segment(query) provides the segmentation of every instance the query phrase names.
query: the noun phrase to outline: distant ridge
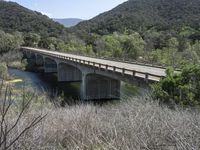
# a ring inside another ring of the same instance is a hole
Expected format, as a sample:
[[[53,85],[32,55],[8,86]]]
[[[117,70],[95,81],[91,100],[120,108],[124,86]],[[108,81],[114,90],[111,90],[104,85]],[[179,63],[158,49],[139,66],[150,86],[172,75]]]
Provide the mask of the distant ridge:
[[[39,12],[33,11],[22,6],[14,2],[6,1],[2,1],[0,0],[0,30],[6,31],[7,32],[11,32],[18,31],[27,33],[30,32],[37,33],[44,36],[56,36],[54,37],[60,36],[65,34],[65,27],[62,25],[56,22]]]
[[[200,26],[200,0],[129,0],[107,12],[101,14],[90,20],[81,22],[77,26],[73,27],[73,31],[81,33],[85,31],[85,32],[96,33],[102,35],[112,33],[116,31],[124,33],[127,29],[137,31],[141,33],[147,30],[152,28],[160,30],[164,30],[176,28],[177,29],[183,26],[189,26],[198,30]]]
[[[61,19],[57,18],[53,18],[53,20],[65,26],[66,27],[71,27],[76,25],[82,21],[84,21],[82,19],[74,18],[65,18]]]

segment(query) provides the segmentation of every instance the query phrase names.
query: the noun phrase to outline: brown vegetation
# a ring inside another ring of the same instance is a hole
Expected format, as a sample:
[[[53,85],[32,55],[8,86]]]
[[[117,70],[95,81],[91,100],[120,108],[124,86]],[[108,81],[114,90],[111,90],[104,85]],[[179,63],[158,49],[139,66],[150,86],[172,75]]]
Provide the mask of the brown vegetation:
[[[145,101],[144,98],[131,98],[128,100],[120,102],[116,104],[107,104],[103,106],[95,106],[91,104],[77,105],[64,108],[56,108],[46,101],[45,97],[35,95],[30,107],[28,107],[16,126],[7,138],[8,142],[18,135],[38,116],[48,115],[36,125],[31,127],[25,132],[20,137],[9,149],[33,149],[37,150],[46,149],[67,149],[71,150],[76,149],[111,149],[116,150],[120,149],[124,150],[133,149],[188,149],[199,149],[200,145],[199,136],[200,138],[200,115],[199,110],[185,109],[180,108],[170,109],[165,106],[161,106],[157,103],[150,100]],[[16,116],[12,114],[8,120],[7,124],[9,124],[16,120],[17,114]],[[29,92],[25,97],[30,97],[31,93]],[[14,104],[10,109],[16,108]],[[15,98],[19,101],[20,97]],[[18,102],[15,103],[17,106]]]

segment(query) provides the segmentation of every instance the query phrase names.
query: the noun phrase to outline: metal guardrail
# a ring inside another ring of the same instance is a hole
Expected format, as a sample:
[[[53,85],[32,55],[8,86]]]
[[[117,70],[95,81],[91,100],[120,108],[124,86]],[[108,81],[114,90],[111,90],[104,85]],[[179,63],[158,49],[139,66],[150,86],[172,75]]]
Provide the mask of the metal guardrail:
[[[81,54],[69,52],[65,54],[70,54],[78,56],[82,56],[92,58],[107,60],[112,61],[120,62],[124,63],[133,64],[144,66],[159,68],[163,69],[167,69],[169,66],[160,65],[156,64],[152,64],[143,62],[135,61],[137,60],[128,59],[124,59],[109,57],[103,57],[93,56]],[[177,70],[179,69],[177,68],[176,68]]]
[[[78,63],[80,63],[89,66],[94,67],[100,70],[103,69],[107,71],[113,71],[111,72],[121,73],[123,75],[128,75],[130,76],[143,78],[147,80],[155,81],[159,81],[160,77],[161,78],[165,76],[153,74],[147,72],[143,72],[129,69],[118,67],[106,64],[99,63],[82,59],[74,58],[75,57],[62,56],[62,52],[60,55],[56,54],[52,54],[51,51],[47,52],[45,52],[39,49],[38,50],[33,48],[26,47],[22,47],[23,50],[27,50],[38,53],[44,55],[61,59],[71,61]],[[130,64],[134,64],[144,66],[154,67],[157,68],[165,69],[167,68],[155,66],[149,64],[135,63],[131,62],[133,63],[129,63]],[[109,60],[110,59],[103,59],[105,60]],[[124,63],[128,63],[129,62],[122,62]],[[85,56],[83,57],[87,57],[89,56]],[[92,57],[90,58],[94,58],[96,57]],[[100,59],[102,58],[98,58],[96,59]],[[110,60],[112,61],[114,61],[115,60]],[[75,55],[78,56],[80,55]],[[120,61],[115,61],[118,62]],[[64,52],[63,54],[65,54]],[[141,77],[142,76],[144,77]],[[154,79],[155,78],[157,79]]]
[[[131,59],[123,59],[111,57],[103,57],[93,56],[81,54],[69,52],[66,54],[70,54],[78,56],[82,56],[92,58],[107,60],[112,61],[120,62],[124,63],[133,64],[144,66],[153,67],[162,69],[166,69],[170,67],[172,66],[163,65],[159,64],[154,64],[156,63],[152,64],[147,62],[142,62]],[[177,67],[178,66],[173,66],[173,67],[175,70],[176,71],[180,71],[182,70]]]

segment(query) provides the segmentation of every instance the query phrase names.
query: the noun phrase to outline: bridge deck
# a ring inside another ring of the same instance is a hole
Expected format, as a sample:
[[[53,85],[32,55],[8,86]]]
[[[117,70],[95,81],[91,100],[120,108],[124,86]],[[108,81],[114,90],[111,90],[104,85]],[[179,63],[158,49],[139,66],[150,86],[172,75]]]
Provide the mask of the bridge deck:
[[[53,51],[45,50],[46,49],[41,49],[26,47],[22,47],[22,49],[30,50],[30,51],[46,55],[59,58],[75,61],[79,63],[83,63],[89,65],[102,68],[103,69],[109,70],[117,72],[136,76],[136,77],[145,78],[149,80],[155,81],[159,81],[161,77],[166,76],[165,69],[161,67],[157,67],[143,64],[130,63],[122,62],[115,61],[102,59],[89,57],[77,55],[70,54]]]

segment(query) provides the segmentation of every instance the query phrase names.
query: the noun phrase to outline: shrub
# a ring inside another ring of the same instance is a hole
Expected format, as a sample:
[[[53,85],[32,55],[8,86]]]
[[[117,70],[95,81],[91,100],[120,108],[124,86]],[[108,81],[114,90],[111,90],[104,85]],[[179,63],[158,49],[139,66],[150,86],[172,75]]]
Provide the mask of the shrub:
[[[149,102],[144,102],[143,98],[139,99],[130,98],[130,101],[122,102],[115,105],[105,105],[102,107],[90,105],[85,105],[71,106],[66,108],[62,108],[41,110],[43,113],[48,114],[38,125],[32,128],[17,141],[11,148],[14,149],[33,149],[38,150],[45,149],[49,150],[54,149],[79,150],[77,149],[90,150],[119,150],[117,149],[126,150],[130,149],[134,150],[155,149],[199,149],[200,125],[199,111],[191,111],[183,110],[178,108],[174,111],[165,107],[161,107],[155,102],[147,101]],[[19,123],[18,129],[23,129],[26,124],[33,116],[37,116],[41,111],[35,111],[31,108],[27,113],[25,118],[23,118],[23,122]],[[17,134],[19,131],[15,130]]]
[[[27,134],[30,129],[36,126],[39,122],[47,116],[45,115],[39,114],[36,116],[29,116],[29,118],[25,123],[24,120],[27,116],[25,115],[29,112],[30,108],[33,109],[32,101],[34,98],[34,104],[38,97],[38,96],[29,92],[24,90],[24,91],[19,97],[19,93],[15,94],[14,95],[12,89],[10,86],[6,86],[2,83],[0,86],[0,148],[1,150],[18,149],[18,145],[16,148],[15,143],[22,137],[26,134]],[[23,126],[19,125],[23,124]],[[16,98],[15,99],[15,100],[12,99]]]
[[[14,150],[29,149],[40,150],[63,149],[76,150],[80,149],[87,150],[87,149],[96,150],[100,149],[105,150],[109,149],[114,150],[120,149],[124,150],[133,149],[141,150],[148,149],[199,149],[200,125],[200,116],[199,110],[189,109],[185,110],[181,108],[176,107],[174,111],[165,107],[160,107],[157,102],[153,102],[149,97],[145,102],[144,97],[138,98],[130,98],[125,101],[123,100],[113,104],[108,104],[101,106],[89,104],[85,105],[67,106],[63,108],[58,107],[54,108],[50,103],[46,97],[42,95],[38,95],[32,91],[25,88],[23,92],[17,91],[13,93],[5,87],[0,85],[0,99],[1,104],[0,107],[1,112],[0,115],[0,134],[1,140],[0,149],[16,149]]]
[[[5,63],[1,63],[0,66],[0,78],[6,79],[5,78],[7,77],[8,71],[7,65]]]
[[[175,73],[172,69],[168,69],[166,73],[167,75],[165,78],[161,79],[162,80],[158,83],[153,85],[153,96],[160,101],[166,103],[174,103],[183,105],[196,106],[200,106],[200,92],[199,94],[200,86],[200,66],[198,65],[189,65],[185,67],[184,67],[181,73]]]

